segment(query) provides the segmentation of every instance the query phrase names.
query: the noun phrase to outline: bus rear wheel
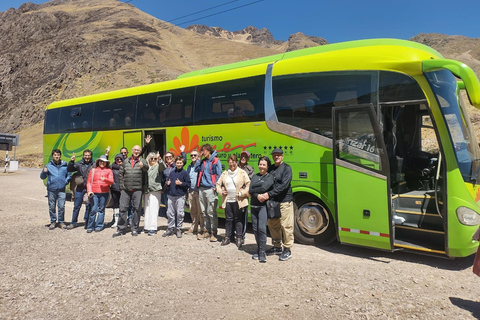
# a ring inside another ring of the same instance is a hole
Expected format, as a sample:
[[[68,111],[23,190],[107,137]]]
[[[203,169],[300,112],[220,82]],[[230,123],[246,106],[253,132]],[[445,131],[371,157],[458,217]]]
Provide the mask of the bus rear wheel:
[[[312,244],[321,245],[327,245],[334,241],[336,237],[334,223],[331,215],[325,207],[321,204],[319,202],[300,198],[294,202],[294,210],[295,214],[294,221],[294,236],[296,241],[302,244],[314,245]]]

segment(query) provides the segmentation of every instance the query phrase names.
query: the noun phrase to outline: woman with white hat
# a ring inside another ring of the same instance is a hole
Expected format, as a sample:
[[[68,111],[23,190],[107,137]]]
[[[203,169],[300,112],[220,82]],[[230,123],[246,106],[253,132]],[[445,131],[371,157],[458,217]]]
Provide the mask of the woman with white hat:
[[[90,170],[87,181],[87,192],[90,198],[92,198],[93,204],[92,208],[89,214],[87,225],[87,233],[95,232],[99,232],[103,230],[104,226],[105,206],[109,196],[109,187],[113,184],[114,180],[112,171],[109,167],[109,161],[105,155],[103,155],[96,160],[96,166]]]

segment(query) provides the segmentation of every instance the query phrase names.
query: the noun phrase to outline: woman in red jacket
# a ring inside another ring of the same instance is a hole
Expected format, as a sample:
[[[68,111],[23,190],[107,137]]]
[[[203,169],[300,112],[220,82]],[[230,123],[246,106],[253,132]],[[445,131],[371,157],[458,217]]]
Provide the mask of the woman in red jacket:
[[[103,230],[104,226],[105,206],[108,199],[110,185],[112,185],[114,181],[112,170],[109,167],[109,162],[105,155],[103,155],[97,159],[95,168],[91,168],[87,181],[87,192],[89,197],[93,198],[93,205],[88,217],[87,228],[87,233],[95,232],[99,232]]]

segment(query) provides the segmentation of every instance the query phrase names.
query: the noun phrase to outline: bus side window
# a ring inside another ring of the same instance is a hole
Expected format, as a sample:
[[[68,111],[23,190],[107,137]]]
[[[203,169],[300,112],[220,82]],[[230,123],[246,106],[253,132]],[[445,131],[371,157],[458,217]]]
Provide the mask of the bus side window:
[[[332,108],[335,106],[356,105],[360,103],[370,103],[374,94],[374,90],[371,84],[374,83],[375,77],[373,72],[327,72],[321,73],[298,74],[274,77],[273,80],[273,95],[275,110],[277,115],[278,121],[298,127],[326,137],[332,138]]]
[[[263,95],[264,81],[264,76],[257,76],[255,77],[245,78],[219,83],[210,84],[197,87],[197,91],[194,112],[194,124],[207,124],[231,122],[239,122],[260,121],[264,120],[264,100]]]
[[[48,134],[57,133],[59,132],[59,126],[60,108],[55,108],[57,109],[51,109],[46,111],[45,115],[44,130],[44,134]]]
[[[74,106],[61,108],[60,112],[59,121],[59,132],[76,132],[87,131],[92,130],[92,126],[93,112],[94,103],[86,103],[88,104],[76,105]]]
[[[110,100],[101,101],[95,102],[95,111],[93,125],[93,130],[112,130],[132,127],[135,121],[134,114],[136,106],[137,96],[131,96],[133,97],[128,97]]]

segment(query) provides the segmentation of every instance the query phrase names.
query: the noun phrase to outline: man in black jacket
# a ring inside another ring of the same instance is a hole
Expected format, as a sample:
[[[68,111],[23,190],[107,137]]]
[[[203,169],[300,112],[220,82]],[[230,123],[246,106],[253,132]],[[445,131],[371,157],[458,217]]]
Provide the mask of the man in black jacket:
[[[137,237],[140,218],[140,210],[144,180],[145,180],[144,174],[148,169],[148,164],[141,156],[140,158],[141,149],[139,145],[135,145],[132,149],[132,156],[126,159],[120,167],[119,174],[119,180],[121,193],[120,198],[120,215],[117,226],[117,232],[113,233],[113,237],[121,236],[126,233],[127,223],[127,212],[130,205],[132,206],[133,212],[131,225],[132,235]]]
[[[74,207],[72,215],[72,219],[71,224],[66,227],[68,229],[72,229],[76,227],[78,221],[78,217],[83,201],[83,197],[86,192],[86,184],[89,173],[92,167],[94,167],[94,161],[92,161],[92,151],[88,149],[83,151],[83,156],[81,160],[75,163],[75,154],[74,152],[68,164],[67,169],[68,172],[77,172],[74,179],[76,186],[74,193]],[[85,215],[84,213],[85,228],[91,208],[91,203],[85,205]]]
[[[267,193],[260,195],[264,201],[271,199],[280,202],[281,217],[277,219],[269,219],[267,223],[272,239],[273,247],[266,251],[267,255],[275,254],[280,255],[279,260],[285,261],[291,258],[291,248],[294,242],[294,234],[293,236],[294,224],[293,193],[291,188],[292,170],[290,166],[283,162],[283,149],[275,148],[272,153],[274,164],[269,168],[268,172],[274,175],[274,186],[272,190]],[[283,252],[282,249],[282,240],[283,242]]]

